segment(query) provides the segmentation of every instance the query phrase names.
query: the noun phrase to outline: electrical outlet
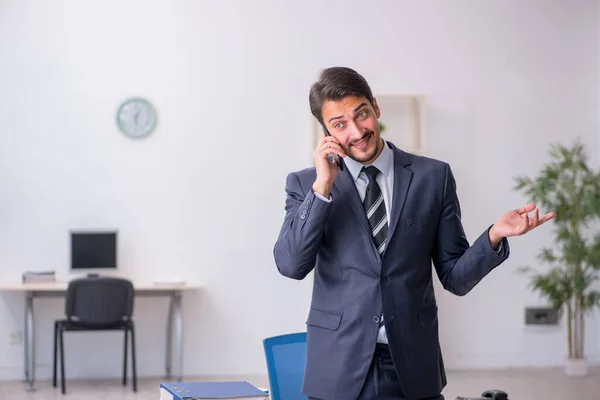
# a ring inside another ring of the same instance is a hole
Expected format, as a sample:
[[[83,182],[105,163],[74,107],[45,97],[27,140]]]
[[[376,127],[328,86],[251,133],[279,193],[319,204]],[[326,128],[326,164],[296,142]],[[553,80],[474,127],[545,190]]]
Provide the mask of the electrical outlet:
[[[525,309],[525,325],[558,325],[559,316],[557,311],[547,307],[530,307]]]
[[[23,335],[21,331],[10,332],[10,345],[18,345],[22,344],[23,340]]]

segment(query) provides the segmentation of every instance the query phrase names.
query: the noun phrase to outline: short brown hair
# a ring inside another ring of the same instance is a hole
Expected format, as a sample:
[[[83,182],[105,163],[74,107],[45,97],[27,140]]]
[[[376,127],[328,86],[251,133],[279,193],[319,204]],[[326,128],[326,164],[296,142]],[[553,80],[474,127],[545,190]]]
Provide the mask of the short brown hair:
[[[318,81],[311,86],[309,97],[309,101],[311,112],[317,119],[323,125],[322,110],[322,105],[327,100],[340,100],[345,97],[351,95],[361,97],[365,96],[372,105],[373,103],[373,97],[371,89],[364,77],[352,69],[345,67],[332,67],[323,70],[320,74]]]

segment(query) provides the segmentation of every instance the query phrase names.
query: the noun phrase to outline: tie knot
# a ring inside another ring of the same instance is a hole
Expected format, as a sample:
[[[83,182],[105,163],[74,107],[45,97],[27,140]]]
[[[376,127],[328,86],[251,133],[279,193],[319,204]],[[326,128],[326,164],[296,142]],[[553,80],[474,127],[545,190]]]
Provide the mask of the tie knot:
[[[374,166],[371,166],[367,167],[363,167],[362,169],[368,177],[370,182],[375,180],[377,176],[377,175],[380,171]]]

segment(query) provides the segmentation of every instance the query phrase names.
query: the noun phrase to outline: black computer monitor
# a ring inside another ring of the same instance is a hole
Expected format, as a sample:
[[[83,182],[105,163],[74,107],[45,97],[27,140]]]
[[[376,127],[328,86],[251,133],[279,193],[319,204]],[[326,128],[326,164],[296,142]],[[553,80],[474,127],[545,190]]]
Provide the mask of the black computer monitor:
[[[71,231],[71,269],[76,270],[117,269],[117,231]]]

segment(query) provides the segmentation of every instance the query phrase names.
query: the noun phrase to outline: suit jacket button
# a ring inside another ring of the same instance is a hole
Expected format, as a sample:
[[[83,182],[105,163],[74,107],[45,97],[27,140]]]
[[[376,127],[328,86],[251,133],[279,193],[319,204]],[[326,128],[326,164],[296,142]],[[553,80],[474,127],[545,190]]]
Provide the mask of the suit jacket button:
[[[381,276],[380,278],[380,282],[382,283],[386,283],[387,281],[387,277],[385,276]]]
[[[379,323],[380,321],[380,320],[379,316],[375,316],[374,315],[373,320],[375,323]]]
[[[302,214],[300,218],[303,220],[306,218],[306,214]]]

